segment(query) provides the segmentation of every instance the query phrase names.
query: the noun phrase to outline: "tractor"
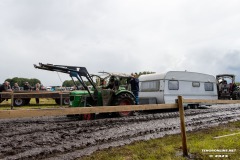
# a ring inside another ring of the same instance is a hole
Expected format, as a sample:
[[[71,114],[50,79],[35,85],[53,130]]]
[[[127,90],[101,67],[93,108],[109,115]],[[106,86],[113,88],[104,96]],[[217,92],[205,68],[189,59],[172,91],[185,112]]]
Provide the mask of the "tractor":
[[[240,94],[239,87],[236,85],[235,80],[235,75],[231,74],[219,74],[221,75],[216,75],[217,86],[218,92],[218,99],[228,99],[239,100],[240,98]]]
[[[108,74],[104,79],[100,76],[96,75],[90,75],[85,67],[60,65],[46,64],[39,63],[39,65],[34,65],[35,68],[40,69],[59,72],[69,74],[75,84],[74,79],[76,78],[80,83],[81,87],[76,85],[77,89],[70,92],[70,107],[82,107],[103,106],[108,106],[135,105],[135,97],[129,88],[129,82],[131,75],[124,74],[106,73]],[[118,116],[123,117],[132,115],[134,113],[131,111],[121,111],[123,112],[112,113]],[[82,119],[89,120],[94,119],[95,115],[93,114],[83,114],[85,115],[80,115]],[[95,76],[96,82],[93,81]]]

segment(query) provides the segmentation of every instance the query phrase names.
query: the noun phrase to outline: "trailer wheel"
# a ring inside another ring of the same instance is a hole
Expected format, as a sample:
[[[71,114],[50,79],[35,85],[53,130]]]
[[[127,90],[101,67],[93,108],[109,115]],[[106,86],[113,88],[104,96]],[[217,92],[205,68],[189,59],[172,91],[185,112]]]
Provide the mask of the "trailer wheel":
[[[25,104],[25,100],[21,98],[14,98],[14,106],[23,106]]]
[[[134,97],[130,94],[128,93],[122,93],[118,95],[117,95],[114,100],[113,103],[113,105],[117,106],[124,105],[134,105],[135,103]],[[123,112],[118,112],[117,115],[121,117],[124,117],[133,115],[133,111],[121,111]]]

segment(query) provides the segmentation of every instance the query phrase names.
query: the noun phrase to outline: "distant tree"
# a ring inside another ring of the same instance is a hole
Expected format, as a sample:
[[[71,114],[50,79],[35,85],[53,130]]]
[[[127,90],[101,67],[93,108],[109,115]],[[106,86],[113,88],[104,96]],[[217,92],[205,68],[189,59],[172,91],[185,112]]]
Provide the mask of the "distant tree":
[[[70,87],[74,85],[74,83],[70,80],[65,80],[62,85],[64,87]]]
[[[90,86],[92,84],[88,81],[84,81],[87,86]],[[96,85],[95,81],[94,84]]]
[[[150,74],[157,73],[155,72],[148,71],[145,71],[141,72],[138,73],[136,71],[135,73],[137,76],[138,77],[142,75]]]
[[[41,81],[39,79],[33,78],[31,79],[27,78],[23,78],[16,77],[12,78],[13,79],[9,78],[4,81],[9,81],[11,86],[15,85],[14,84],[14,83],[18,83],[19,86],[24,86],[24,83],[27,82],[32,86],[33,86],[37,83],[40,83],[41,85]]]
[[[35,78],[31,79],[30,78],[29,82],[31,86],[35,86],[36,83],[40,83],[41,85],[41,81]]]
[[[71,87],[75,85],[73,81],[71,80],[65,80],[62,85],[64,87]],[[75,82],[77,85],[78,87],[80,84],[80,82],[79,81],[75,81]]]

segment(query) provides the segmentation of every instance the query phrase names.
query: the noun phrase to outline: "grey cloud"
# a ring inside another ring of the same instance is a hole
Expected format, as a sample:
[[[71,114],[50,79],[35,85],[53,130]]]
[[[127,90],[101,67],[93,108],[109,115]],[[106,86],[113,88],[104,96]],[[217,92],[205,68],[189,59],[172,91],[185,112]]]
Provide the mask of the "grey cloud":
[[[0,82],[7,78],[16,76],[29,77],[29,76],[39,78],[44,84],[49,85],[59,84],[58,74],[45,71],[35,70],[31,64],[40,62],[47,63],[84,66],[88,68],[89,72],[94,73],[103,70],[107,71],[128,72],[126,73],[145,71],[165,72],[169,70],[187,70],[212,74],[232,72],[238,75],[237,71],[239,58],[240,33],[238,31],[240,26],[239,19],[240,14],[238,1],[233,1],[230,3],[227,1],[181,1],[175,0],[165,1],[121,0],[112,1],[110,0],[96,1],[92,0],[85,1],[73,0],[24,0],[20,1],[16,0],[2,0],[0,3],[0,48],[1,58],[4,59],[2,63]],[[69,77],[61,75],[63,80]]]

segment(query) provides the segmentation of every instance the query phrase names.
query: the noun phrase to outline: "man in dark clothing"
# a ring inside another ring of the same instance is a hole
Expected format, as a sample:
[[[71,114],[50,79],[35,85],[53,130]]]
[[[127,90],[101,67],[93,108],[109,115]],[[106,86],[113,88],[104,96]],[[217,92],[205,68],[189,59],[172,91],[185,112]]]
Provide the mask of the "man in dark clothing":
[[[0,86],[0,92],[11,92],[12,90],[8,81],[6,81],[1,85]],[[0,93],[0,101],[1,103],[4,99],[1,98],[2,97]]]
[[[23,87],[24,90],[31,90],[31,87],[29,83],[27,82],[26,81]]]
[[[131,90],[133,93],[135,97],[136,105],[140,104],[139,103],[139,97],[138,99],[139,93],[139,79],[138,79],[136,74],[132,74],[132,77],[130,81],[131,86]]]
[[[0,92],[8,91],[12,91],[10,85],[8,81],[5,81],[0,87]]]
[[[23,87],[24,90],[27,91],[31,91],[32,89],[32,88],[28,82],[25,82],[24,86]],[[25,103],[26,105],[30,103],[31,98],[25,98]]]
[[[114,87],[114,77],[111,77],[107,86],[105,87],[101,87],[104,89],[113,89]]]
[[[120,82],[119,81],[116,77],[112,76],[111,76],[108,84],[105,88],[104,86],[103,89],[109,89],[118,90],[119,88]]]

